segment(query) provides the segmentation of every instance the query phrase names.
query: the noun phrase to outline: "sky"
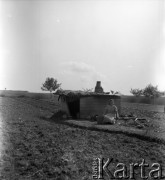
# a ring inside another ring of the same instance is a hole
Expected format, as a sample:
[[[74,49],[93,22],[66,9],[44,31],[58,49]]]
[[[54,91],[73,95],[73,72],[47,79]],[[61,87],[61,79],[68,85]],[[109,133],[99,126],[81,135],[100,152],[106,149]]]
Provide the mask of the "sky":
[[[47,77],[53,77],[62,83],[61,88],[66,89],[75,90],[90,89],[95,87],[96,81],[100,81],[104,91],[109,92],[110,90],[119,91],[123,94],[130,94],[130,88],[144,88],[149,84],[158,85],[159,90],[165,90],[165,27],[165,4],[163,0],[97,0],[93,1],[73,0],[33,0],[20,0],[12,1],[8,0],[6,1],[0,1],[0,89],[21,90],[27,90],[33,92],[40,92],[42,84]]]

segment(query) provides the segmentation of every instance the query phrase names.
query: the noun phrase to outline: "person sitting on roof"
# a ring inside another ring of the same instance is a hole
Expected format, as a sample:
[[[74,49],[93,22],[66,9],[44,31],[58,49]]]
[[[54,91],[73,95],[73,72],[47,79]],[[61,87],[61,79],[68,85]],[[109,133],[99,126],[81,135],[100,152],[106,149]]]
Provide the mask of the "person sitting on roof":
[[[117,119],[118,119],[119,115],[118,114],[118,110],[112,99],[111,98],[108,102],[107,106],[105,108],[102,116],[98,117],[98,124],[115,124]]]

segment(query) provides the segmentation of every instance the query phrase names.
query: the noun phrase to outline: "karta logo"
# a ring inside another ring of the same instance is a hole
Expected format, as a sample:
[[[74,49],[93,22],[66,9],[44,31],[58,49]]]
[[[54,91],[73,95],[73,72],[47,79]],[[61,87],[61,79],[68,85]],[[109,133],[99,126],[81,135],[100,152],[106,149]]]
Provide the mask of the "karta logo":
[[[142,179],[149,179],[147,178],[154,179],[164,179],[165,177],[165,176],[162,175],[162,166],[158,163],[154,163],[150,166],[147,164],[143,158],[142,161],[139,165],[139,163],[133,163],[129,164],[129,171],[128,168],[124,163],[118,163],[115,168],[115,171],[112,171],[111,168],[111,163],[113,162],[113,158],[109,159],[109,157],[105,162],[104,158],[95,158],[93,159],[92,168],[92,178],[95,179],[104,179],[105,174],[107,176],[109,180],[114,179],[135,179],[135,169],[136,171],[138,167],[140,171],[139,177]],[[149,168],[147,176],[146,173],[147,167]]]

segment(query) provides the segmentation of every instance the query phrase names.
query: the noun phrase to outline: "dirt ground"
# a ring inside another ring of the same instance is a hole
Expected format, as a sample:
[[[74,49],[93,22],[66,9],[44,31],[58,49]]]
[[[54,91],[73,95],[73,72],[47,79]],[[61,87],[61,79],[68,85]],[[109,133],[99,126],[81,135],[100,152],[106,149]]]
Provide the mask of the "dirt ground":
[[[48,119],[57,109],[59,105],[52,101],[30,99],[32,98],[18,98],[0,97],[0,175],[0,179],[9,180],[23,180],[34,179],[44,180],[48,179],[57,180],[88,180],[92,179],[92,168],[93,158],[113,158],[110,169],[113,171],[117,163],[124,163],[129,167],[129,163],[141,163],[143,158],[149,165],[146,171],[146,175],[152,168],[151,165],[154,163],[159,163],[163,168],[163,173],[165,173],[165,145],[160,143],[144,141],[137,138],[119,134],[94,131],[72,127],[68,125],[56,123],[48,120]],[[153,113],[140,110],[134,107],[132,108],[125,105],[122,110],[126,113],[133,111],[152,120],[158,119],[157,124],[158,128],[162,127],[160,123],[164,120],[164,116],[160,113]],[[140,179],[140,169],[135,170],[135,179]],[[104,179],[108,179],[106,175]]]

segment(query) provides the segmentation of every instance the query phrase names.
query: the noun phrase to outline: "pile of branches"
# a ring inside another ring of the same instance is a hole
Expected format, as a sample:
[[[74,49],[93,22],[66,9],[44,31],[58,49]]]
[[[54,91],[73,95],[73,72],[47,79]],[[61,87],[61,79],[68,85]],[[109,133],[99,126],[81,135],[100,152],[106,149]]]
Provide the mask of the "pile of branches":
[[[58,120],[62,121],[60,120],[64,120],[68,118],[68,114],[64,111],[63,110],[59,110],[53,114],[50,118],[52,120],[58,121]]]
[[[119,118],[119,120],[124,120],[125,122],[125,123],[129,121],[129,120],[133,120],[136,124],[138,128],[145,128],[143,127],[148,126],[149,121],[145,118],[139,118],[136,116],[132,114],[128,115],[121,115]]]

